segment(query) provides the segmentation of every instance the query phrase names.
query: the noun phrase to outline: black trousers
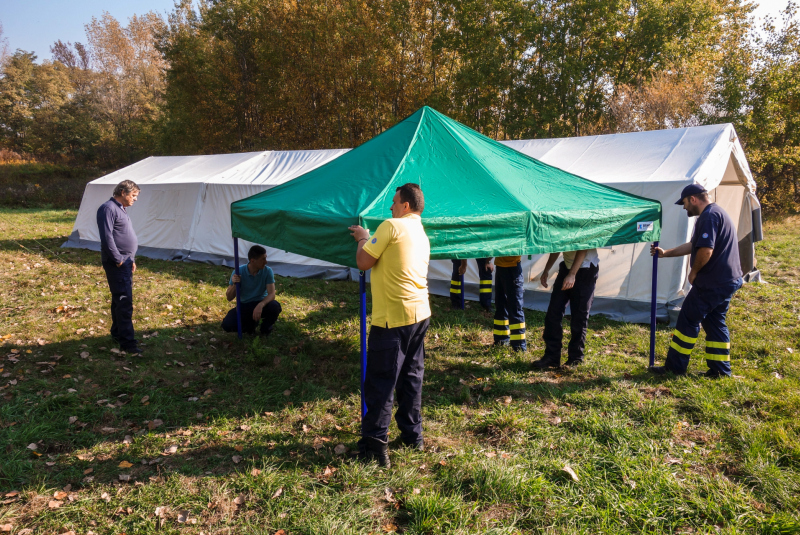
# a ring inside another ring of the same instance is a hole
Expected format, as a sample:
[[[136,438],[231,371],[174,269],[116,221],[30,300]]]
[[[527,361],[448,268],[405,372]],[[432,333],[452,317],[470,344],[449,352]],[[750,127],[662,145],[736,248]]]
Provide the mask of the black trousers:
[[[129,258],[119,267],[112,261],[102,262],[111,294],[111,325],[110,334],[123,351],[135,350],[137,346],[132,320],[133,309],[132,296],[132,271],[133,261]]]
[[[279,302],[273,300],[263,307],[260,322],[260,332],[263,334],[267,333],[277,320],[282,308]],[[254,301],[240,304],[240,310],[242,325],[242,333],[254,334],[259,322],[255,321],[252,316],[254,310],[260,301]],[[227,332],[237,332],[236,308],[234,306],[226,315],[222,322],[222,329]]]
[[[486,268],[489,258],[476,259],[479,277],[479,301],[481,306],[486,309],[490,309],[492,302],[492,274]],[[461,277],[458,272],[461,264],[461,260],[452,260],[453,268],[451,279],[450,298],[452,307],[460,307],[461,303],[461,293],[463,289],[461,286]]]
[[[545,343],[545,350],[544,357],[560,361],[563,335],[562,324],[567,304],[571,307],[571,337],[568,347],[568,359],[583,359],[585,346],[587,325],[599,270],[598,266],[593,266],[586,268],[581,268],[577,271],[573,288],[566,290],[562,290],[563,281],[569,272],[563,260],[559,265],[559,271],[554,284],[545,320],[543,339]]]
[[[421,401],[424,369],[424,338],[429,326],[429,318],[411,325],[392,328],[371,327],[368,339],[367,364],[364,388],[364,401],[367,409],[362,421],[362,436],[386,441],[393,407],[393,395],[396,391],[398,406],[395,417],[403,442],[407,444],[414,444],[422,439]]]

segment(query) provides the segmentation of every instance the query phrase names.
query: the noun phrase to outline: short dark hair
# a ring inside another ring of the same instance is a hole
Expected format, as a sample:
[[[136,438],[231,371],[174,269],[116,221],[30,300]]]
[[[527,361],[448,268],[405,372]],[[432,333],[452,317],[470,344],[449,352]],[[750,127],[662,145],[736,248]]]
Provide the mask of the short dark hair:
[[[400,202],[407,202],[411,211],[414,212],[422,213],[424,209],[424,195],[419,185],[414,183],[407,183],[395,189],[399,194]]]
[[[690,196],[693,196],[702,202],[706,202],[709,200],[709,196],[707,191],[704,191]]]
[[[116,197],[126,195],[131,193],[140,191],[140,187],[134,182],[130,180],[125,180],[116,185],[112,195]]]
[[[257,259],[266,254],[266,249],[259,245],[253,245],[248,252],[248,260],[252,260]]]

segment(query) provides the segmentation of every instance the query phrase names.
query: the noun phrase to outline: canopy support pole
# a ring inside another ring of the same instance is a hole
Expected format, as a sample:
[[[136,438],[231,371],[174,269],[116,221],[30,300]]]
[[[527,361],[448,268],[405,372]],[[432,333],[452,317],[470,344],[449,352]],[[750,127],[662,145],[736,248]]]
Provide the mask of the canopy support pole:
[[[241,339],[242,337],[242,324],[241,320],[240,299],[240,283],[235,283],[236,295],[236,310],[237,326],[238,338]],[[234,245],[234,273],[238,274],[239,263],[238,246],[238,238],[233,237]]]
[[[655,362],[655,349],[656,327],[656,314],[657,292],[657,280],[658,262],[659,258],[657,253],[653,255],[652,281],[651,302],[650,342],[649,366],[654,366]],[[652,247],[657,248],[659,244],[659,241],[655,241]]]
[[[359,283],[360,303],[360,330],[361,364],[361,409],[362,421],[367,412],[364,396],[364,385],[366,376],[367,360],[367,344],[366,313],[366,279],[364,271],[360,271]]]
[[[461,291],[460,296],[460,307],[463,311],[465,308],[465,288],[464,284],[465,280],[465,275],[461,273],[460,278],[460,287]]]

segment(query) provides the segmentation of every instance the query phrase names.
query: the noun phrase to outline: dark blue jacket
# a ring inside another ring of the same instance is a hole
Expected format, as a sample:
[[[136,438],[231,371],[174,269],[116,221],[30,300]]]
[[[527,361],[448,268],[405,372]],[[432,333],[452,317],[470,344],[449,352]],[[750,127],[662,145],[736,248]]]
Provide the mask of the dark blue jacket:
[[[134,262],[136,252],[138,248],[138,240],[135,234],[130,218],[125,209],[119,202],[112,197],[98,208],[97,215],[97,223],[100,235],[101,249],[101,258],[103,262],[112,261],[116,264],[121,264],[129,258]]]

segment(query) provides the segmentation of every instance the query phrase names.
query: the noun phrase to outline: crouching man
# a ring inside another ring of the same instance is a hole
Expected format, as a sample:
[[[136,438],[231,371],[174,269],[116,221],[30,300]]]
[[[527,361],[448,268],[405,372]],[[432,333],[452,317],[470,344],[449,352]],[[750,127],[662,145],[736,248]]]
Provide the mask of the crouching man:
[[[254,334],[260,322],[260,333],[267,336],[273,331],[275,323],[282,310],[281,306],[275,299],[275,287],[273,270],[267,266],[266,250],[261,246],[253,245],[248,252],[248,263],[240,266],[232,274],[226,293],[227,301],[233,301],[236,297],[236,283],[241,283],[240,292],[240,313],[243,333]],[[227,332],[237,332],[237,324],[236,307],[227,313],[222,323],[222,329]]]
[[[365,461],[376,461],[382,466],[389,467],[388,434],[393,405],[393,392],[397,397],[397,409],[395,417],[403,442],[407,447],[423,449],[421,408],[424,365],[424,340],[431,315],[427,285],[430,245],[421,222],[421,214],[424,208],[424,196],[418,185],[409,183],[397,188],[391,207],[392,217],[381,223],[372,237],[365,229],[357,225],[349,227],[351,234],[358,243],[356,256],[357,266],[362,270],[371,269],[372,316],[368,342],[366,374],[363,393],[366,410],[362,420],[362,437],[358,444],[359,450],[358,457]]]

